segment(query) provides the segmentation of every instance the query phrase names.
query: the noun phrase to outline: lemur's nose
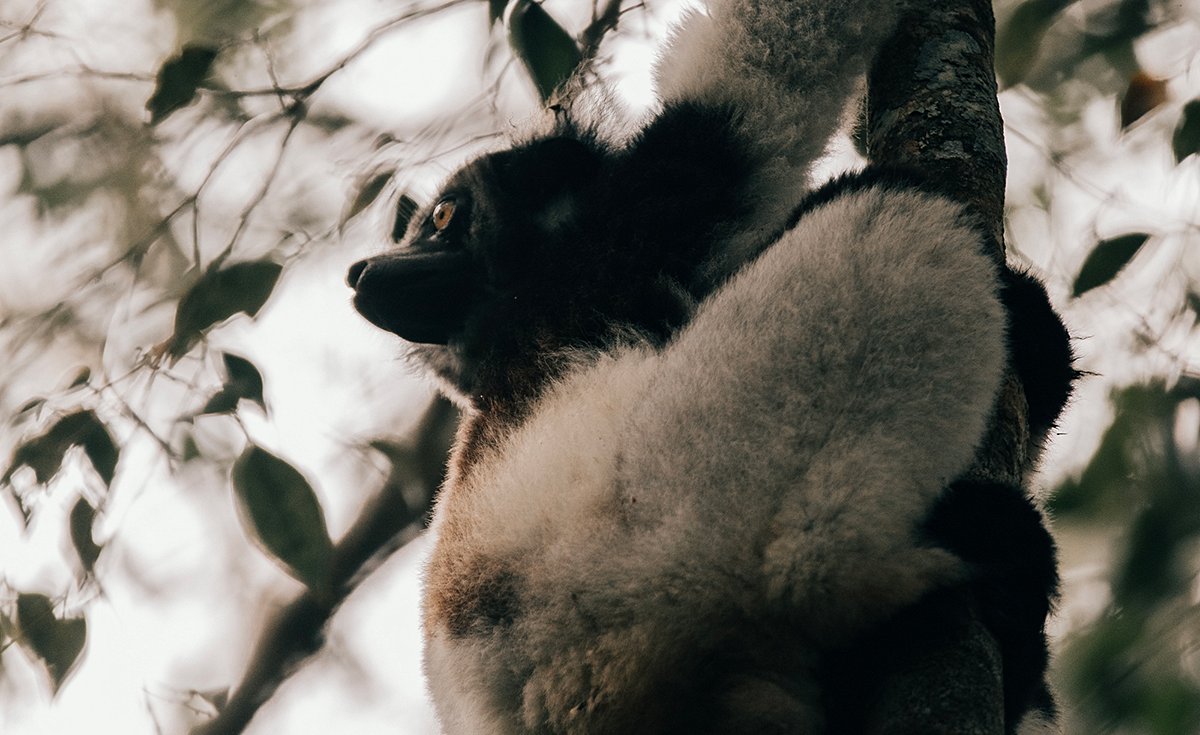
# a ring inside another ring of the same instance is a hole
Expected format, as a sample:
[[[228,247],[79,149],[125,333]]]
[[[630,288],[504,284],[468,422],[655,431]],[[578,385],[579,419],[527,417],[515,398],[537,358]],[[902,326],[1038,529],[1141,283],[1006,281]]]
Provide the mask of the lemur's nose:
[[[347,283],[352,288],[357,288],[358,281],[366,268],[369,262],[368,260],[361,260],[351,265],[347,275]]]

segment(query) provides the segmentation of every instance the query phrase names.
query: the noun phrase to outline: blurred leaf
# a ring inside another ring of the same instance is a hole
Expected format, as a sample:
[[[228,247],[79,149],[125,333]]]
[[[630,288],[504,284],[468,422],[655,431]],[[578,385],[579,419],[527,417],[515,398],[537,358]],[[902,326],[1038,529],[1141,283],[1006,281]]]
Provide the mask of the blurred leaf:
[[[1117,555],[1111,574],[1112,599],[1107,614],[1087,629],[1074,635],[1064,661],[1075,700],[1090,702],[1080,710],[1079,732],[1143,732],[1161,735],[1190,735],[1200,731],[1200,693],[1187,657],[1195,646],[1195,631],[1200,630],[1200,609],[1194,602],[1195,548],[1200,536],[1200,507],[1196,502],[1195,454],[1183,455],[1174,438],[1180,404],[1195,399],[1200,389],[1200,379],[1183,376],[1170,386],[1162,381],[1125,388],[1114,395],[1115,419],[1079,483],[1081,488],[1108,495],[1110,525],[1125,530],[1115,538]],[[1095,501],[1082,491],[1078,499]]]
[[[396,206],[396,215],[392,229],[392,238],[393,242],[400,242],[403,238],[407,230],[409,224],[419,208],[418,204],[405,193],[399,199]]]
[[[54,615],[51,602],[46,596],[38,594],[20,594],[17,601],[17,622],[21,632],[23,645],[43,661],[52,680],[54,692],[58,690],[69,674],[84,646],[86,639],[86,621],[82,619],[59,620]]]
[[[114,477],[115,469],[119,456],[119,450],[108,431],[90,411],[85,413],[93,420],[91,429],[85,436],[83,440],[83,448],[94,468],[104,481],[106,485],[110,485]]]
[[[261,32],[264,24],[273,14],[277,16],[284,5],[276,0],[196,0],[153,0],[154,5],[170,13],[177,37],[184,39],[210,41],[250,38],[257,29]],[[292,23],[287,15],[272,24],[272,32],[278,32]]]
[[[68,387],[69,390],[87,385],[91,376],[91,369],[85,366],[79,369],[75,374]]]
[[[1123,236],[1103,241],[1099,243],[1085,261],[1073,287],[1073,296],[1078,297],[1090,290],[1108,284],[1136,254],[1149,238],[1148,234],[1138,233]]]
[[[195,97],[199,87],[207,78],[217,54],[217,49],[205,46],[187,45],[182,50],[180,54],[167,60],[159,70],[154,92],[145,107],[151,114],[150,124],[155,125],[177,110],[189,105]]]
[[[335,133],[357,124],[354,120],[344,115],[329,111],[310,111],[308,115],[305,119],[307,126],[329,133]]]
[[[1122,129],[1127,127],[1166,102],[1168,98],[1166,81],[1154,78],[1142,71],[1138,71],[1130,78],[1129,83],[1122,97],[1119,110]]]
[[[1196,315],[1200,316],[1200,293],[1189,290],[1185,298],[1186,308],[1191,310]]]
[[[505,10],[508,6],[509,0],[488,0],[489,12],[489,26],[501,20]]]
[[[93,540],[93,527],[96,515],[96,511],[86,499],[80,498],[72,508],[69,519],[70,537],[85,571],[91,573],[102,549]]]
[[[564,84],[582,60],[582,55],[574,40],[541,6],[529,0],[517,0],[509,20],[509,31],[510,45],[527,70],[543,102],[549,102],[557,88]]]
[[[1110,611],[1108,615],[1100,620],[1083,635],[1073,640],[1069,682],[1076,692],[1102,691],[1106,694],[1095,705],[1107,718],[1120,719],[1132,708],[1130,686],[1132,682],[1130,660],[1131,652],[1135,650],[1145,629],[1144,622],[1139,616]]]
[[[235,411],[239,397],[236,393],[222,388],[207,401],[199,413],[199,415],[206,415],[231,413]]]
[[[1004,87],[1012,86],[1023,81],[1036,62],[1042,40],[1058,14],[1069,3],[1061,0],[1027,0],[1017,8],[997,33],[996,72]]]
[[[210,704],[215,710],[219,712],[224,709],[229,699],[230,690],[226,688],[202,692],[196,692],[199,697]]]
[[[1123,490],[1128,487],[1133,468],[1127,447],[1136,428],[1131,421],[1118,417],[1105,433],[1098,448],[1079,479],[1067,479],[1054,493],[1049,504],[1050,511],[1057,516],[1102,516],[1116,512],[1123,514],[1129,511],[1129,500]]]
[[[1139,495],[1142,485],[1134,480],[1143,473],[1147,450],[1146,444],[1153,435],[1153,429],[1168,420],[1180,398],[1167,390],[1160,381],[1152,384],[1130,386],[1114,393],[1112,400],[1115,411],[1113,422],[1105,432],[1094,454],[1078,480],[1069,480],[1056,490],[1050,501],[1050,509],[1055,515],[1106,516],[1108,520],[1128,524],[1128,516],[1146,505],[1147,499]]]
[[[1150,610],[1167,599],[1186,590],[1192,577],[1180,566],[1177,555],[1180,533],[1174,527],[1178,519],[1177,510],[1159,494],[1170,494],[1170,490],[1165,491],[1157,484],[1164,479],[1158,476],[1153,487],[1149,504],[1142,508],[1129,527],[1123,558],[1114,573],[1114,591],[1117,601],[1124,606],[1136,605],[1141,609]]]
[[[28,441],[18,447],[3,480],[8,481],[15,470],[21,466],[28,466],[33,470],[39,483],[45,484],[59,471],[66,451],[72,446],[82,446],[93,467],[107,485],[112,481],[118,459],[119,451],[107,429],[92,410],[85,410],[64,416],[43,434]]]
[[[44,406],[47,400],[46,398],[39,397],[28,400],[17,409],[16,414],[18,416],[31,412]]]
[[[1087,54],[1101,54],[1119,71],[1124,70],[1126,77],[1138,69],[1133,43],[1156,26],[1150,19],[1151,11],[1147,0],[1117,0],[1117,2],[1108,2],[1087,13],[1085,22],[1087,27],[1083,52]]]
[[[1194,683],[1180,676],[1159,676],[1145,690],[1142,711],[1146,713],[1150,725],[1149,732],[1170,735],[1193,735],[1200,731],[1200,691]]]
[[[182,440],[182,446],[180,455],[183,462],[188,462],[203,455],[202,454],[193,434],[189,432],[185,434]]]
[[[1195,610],[1187,611],[1172,627],[1170,618],[1152,610],[1136,611],[1109,609],[1108,614],[1070,642],[1063,665],[1068,674],[1066,680],[1076,700],[1090,704],[1077,715],[1092,727],[1081,727],[1078,732],[1133,733],[1153,733],[1157,735],[1194,735],[1200,726],[1200,692],[1189,673],[1179,665],[1186,654],[1177,649],[1172,632],[1195,630]],[[1192,637],[1185,631],[1182,643],[1190,648]]]
[[[178,359],[194,346],[204,331],[239,312],[254,317],[271,294],[282,270],[282,265],[269,260],[236,263],[224,268],[206,271],[179,301],[175,318],[174,332],[167,350],[173,359]]]
[[[339,221],[339,229],[368,207],[376,200],[393,177],[392,171],[382,173],[378,173],[359,182],[357,194]]]
[[[1173,135],[1172,143],[1176,161],[1180,162],[1200,150],[1200,99],[1189,101],[1184,107],[1182,115]]]
[[[263,393],[263,380],[259,371],[249,360],[226,352],[223,356],[223,361],[228,378],[227,385],[234,387],[241,396],[257,403],[262,406],[264,402]]]
[[[233,483],[242,513],[254,538],[294,576],[312,589],[319,591],[326,589],[330,578],[332,543],[328,535],[322,510],[311,486],[300,472],[284,461],[256,446],[250,445],[233,466]]]
[[[212,396],[201,411],[200,414],[215,414],[232,412],[236,409],[238,401],[243,398],[255,402],[266,412],[263,381],[259,371],[250,361],[227,352],[222,356],[228,378],[222,389]]]

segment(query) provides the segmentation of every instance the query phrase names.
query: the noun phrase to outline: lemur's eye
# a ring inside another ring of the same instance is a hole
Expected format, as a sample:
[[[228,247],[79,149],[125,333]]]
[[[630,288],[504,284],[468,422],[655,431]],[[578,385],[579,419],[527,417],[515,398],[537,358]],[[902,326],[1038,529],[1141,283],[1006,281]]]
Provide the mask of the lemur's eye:
[[[431,220],[434,227],[438,232],[443,231],[450,225],[456,210],[456,202],[452,199],[444,199],[437,204],[432,213]]]

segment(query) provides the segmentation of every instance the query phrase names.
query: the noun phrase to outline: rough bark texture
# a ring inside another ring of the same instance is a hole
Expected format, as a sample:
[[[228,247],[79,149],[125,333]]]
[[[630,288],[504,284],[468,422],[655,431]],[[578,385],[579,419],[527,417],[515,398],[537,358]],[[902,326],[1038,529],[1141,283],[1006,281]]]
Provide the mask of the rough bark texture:
[[[1003,216],[1006,157],[993,68],[994,22],[990,0],[912,0],[898,31],[885,47],[870,76],[868,98],[868,144],[871,160],[906,165],[926,172],[951,195],[973,206],[994,236],[993,245],[996,262],[1003,262]],[[887,652],[888,675],[867,731],[887,735],[911,734],[1000,735],[1004,732],[1000,659],[996,644],[965,598],[949,598],[935,603],[950,606],[960,624],[921,637]],[[1019,483],[1028,443],[1024,394],[1011,374],[1003,387],[992,426],[970,474],[982,478]]]

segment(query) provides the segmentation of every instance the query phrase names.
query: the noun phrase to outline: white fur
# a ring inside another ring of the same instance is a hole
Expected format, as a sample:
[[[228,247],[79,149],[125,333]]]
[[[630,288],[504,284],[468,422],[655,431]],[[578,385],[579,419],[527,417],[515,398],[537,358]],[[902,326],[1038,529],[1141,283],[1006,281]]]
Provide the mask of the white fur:
[[[1038,712],[1030,712],[1023,717],[1017,729],[1017,735],[1062,735],[1062,728],[1052,719]]]
[[[848,98],[852,98],[879,44],[893,29],[897,15],[892,0],[791,0],[787,2],[762,2],[758,0],[722,0],[708,13],[690,13],[674,32],[655,69],[660,97],[665,104],[682,100],[734,105],[745,112],[741,134],[765,159],[757,178],[760,200],[753,216],[745,221],[746,231],[728,249],[729,257],[737,264],[760,244],[754,233],[776,233],[807,184],[812,164],[825,153],[828,142],[839,127]]]
[[[913,545],[915,528],[943,487],[968,466],[990,410],[1004,364],[1003,315],[995,294],[995,273],[958,206],[930,195],[873,189],[844,196],[818,208],[702,305],[688,327],[662,352],[639,346],[596,357],[549,391],[526,422],[443,491],[436,512],[439,543],[429,574],[449,575],[464,558],[503,562],[517,573],[520,615],[491,635],[455,636],[436,620],[427,621],[427,669],[443,725],[452,733],[619,732],[659,696],[658,686],[723,647],[731,629],[747,616],[777,624],[815,649],[845,640],[960,572],[949,554]],[[819,732],[819,718],[798,701],[796,732]]]

